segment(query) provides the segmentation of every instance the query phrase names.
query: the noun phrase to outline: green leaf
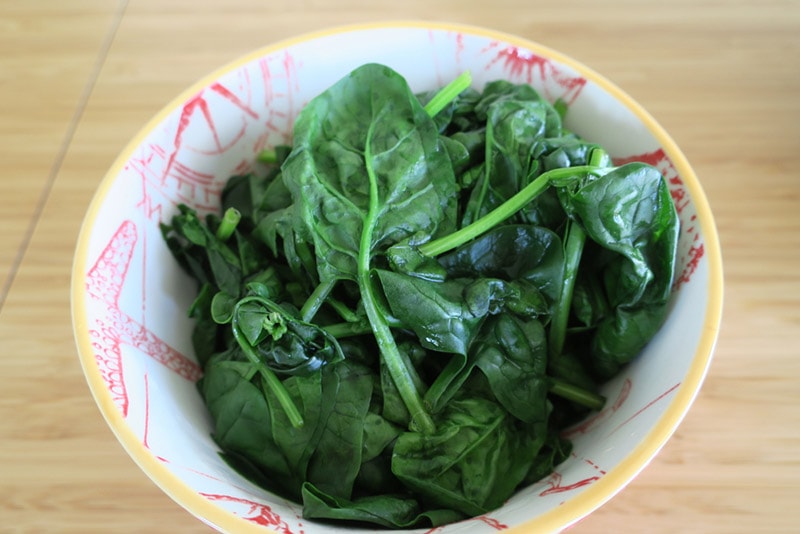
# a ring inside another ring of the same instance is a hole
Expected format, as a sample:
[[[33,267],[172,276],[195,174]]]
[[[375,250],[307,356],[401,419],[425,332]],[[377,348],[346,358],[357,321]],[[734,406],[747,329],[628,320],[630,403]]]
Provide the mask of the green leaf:
[[[284,482],[292,498],[300,499],[300,489],[307,478],[308,464],[318,445],[324,428],[333,409],[332,400],[336,391],[323,391],[321,371],[305,376],[292,376],[283,381],[283,386],[302,415],[304,423],[301,427],[294,426],[287,416],[282,404],[269,387],[263,390],[268,403],[271,425],[271,433],[276,447],[286,460],[290,473]]]
[[[546,107],[540,103],[505,101],[500,101],[490,108],[486,134],[486,156],[484,172],[480,180],[472,192],[462,223],[466,225],[483,216],[512,196],[528,183],[538,167],[537,158],[546,118]]]
[[[286,307],[261,297],[249,296],[238,301],[233,309],[232,318],[238,331],[242,334],[262,362],[271,370],[283,374],[307,374],[315,371],[324,365],[343,360],[344,356],[337,340],[320,326],[302,321]]]
[[[532,283],[548,300],[551,304],[556,301],[560,291],[563,263],[563,251],[560,238],[553,232],[545,228],[527,225],[505,225],[499,226],[452,252],[439,258],[450,277],[492,277],[510,281],[522,279]]]
[[[529,84],[515,84],[505,80],[496,80],[486,84],[478,100],[474,105],[474,111],[477,121],[486,123],[489,119],[490,110],[497,102],[510,101],[539,103],[545,106],[547,117],[543,136],[549,138],[558,136],[562,134],[561,114]]]
[[[379,456],[387,447],[391,443],[396,439],[401,432],[399,428],[377,413],[369,412],[365,415],[363,428],[364,436],[362,450],[362,463],[368,462]]]
[[[232,319],[235,307],[235,306],[239,299],[238,296],[234,296],[221,291],[214,294],[210,304],[210,315],[217,324],[228,324]]]
[[[601,247],[602,253],[586,260],[589,265],[602,266],[596,273],[604,290],[606,307],[614,311],[600,320],[590,346],[592,365],[601,378],[608,378],[638,354],[661,326],[666,316],[674,269],[679,228],[679,222],[665,179],[655,167],[639,163],[631,163],[613,170],[604,175],[578,185],[562,188],[559,192],[567,213],[583,226],[588,237]]]
[[[170,225],[162,225],[161,230],[171,250],[183,267],[201,283],[211,282],[217,288],[231,294],[239,294],[243,273],[240,257],[224,242],[217,237],[207,224],[200,220],[194,210],[184,205],[180,205],[178,214],[173,217]]]
[[[549,413],[547,398],[549,383],[546,375],[547,367],[547,341],[546,332],[540,321],[534,319],[523,321],[511,315],[503,314],[492,318],[482,329],[472,348],[476,363],[488,380],[492,391],[502,406],[515,417],[529,424],[533,424],[540,435],[544,434]]]
[[[537,451],[536,441],[527,431],[519,429],[512,418],[498,405],[488,400],[477,398],[452,400],[437,420],[437,431],[431,435],[407,431],[399,437],[394,447],[392,470],[399,479],[433,507],[449,508],[470,516],[480,515],[501,506],[512,494],[528,472]]]
[[[418,501],[414,498],[398,495],[382,494],[363,497],[353,500],[336,498],[322,491],[311,484],[305,484],[303,488],[303,514],[307,519],[350,521],[377,525],[381,527],[398,529],[417,528],[432,528],[455,522],[464,519],[464,515],[451,510],[439,509],[423,511]]]
[[[468,299],[468,290],[471,280],[465,280],[434,282],[415,277],[384,270],[376,270],[393,315],[404,325],[414,330],[423,346],[437,351],[461,354],[466,354],[470,341],[483,318],[489,313],[489,300]]]
[[[308,464],[307,480],[321,490],[335,497],[347,499],[351,498],[354,483],[361,465],[364,451],[365,421],[372,395],[373,377],[368,369],[344,361],[323,371],[323,386],[327,397],[329,388],[333,397],[330,401],[332,407],[316,448]]]
[[[283,180],[291,193],[304,236],[313,243],[318,259],[321,279],[338,278],[357,279],[360,248],[368,247],[369,257],[419,232],[435,235],[453,228],[455,217],[455,180],[450,162],[434,123],[399,74],[384,66],[370,64],[357,69],[309,103],[300,114],[295,124],[293,150],[283,167]],[[361,242],[366,233],[371,239]]]
[[[571,442],[560,437],[557,433],[553,432],[548,435],[546,440],[535,459],[523,482],[524,485],[529,485],[539,481],[553,473],[555,468],[569,458],[571,452],[573,447]]]
[[[283,166],[283,179],[292,196],[296,212],[295,223],[298,234],[314,245],[320,281],[348,279],[358,282],[365,311],[392,376],[415,422],[429,429],[431,422],[400,358],[386,319],[380,311],[370,276],[374,256],[394,244],[420,233],[434,235],[452,230],[455,223],[455,181],[449,157],[441,142],[436,125],[398,73],[382,65],[368,64],[355,70],[310,102],[300,114],[295,124],[293,151]]]
[[[210,283],[206,283],[202,284],[196,298],[188,310],[188,315],[197,321],[192,330],[192,344],[196,358],[201,365],[205,364],[218,348],[218,337],[220,337],[220,332],[217,324],[214,320],[212,307],[213,299],[213,289]]]
[[[211,415],[214,427],[213,435],[216,442],[223,450],[230,451],[245,457],[274,476],[289,476],[291,470],[285,457],[279,452],[271,433],[271,418],[263,392],[249,380],[248,373],[251,366],[245,362],[219,361],[206,366],[201,384],[201,392]]]

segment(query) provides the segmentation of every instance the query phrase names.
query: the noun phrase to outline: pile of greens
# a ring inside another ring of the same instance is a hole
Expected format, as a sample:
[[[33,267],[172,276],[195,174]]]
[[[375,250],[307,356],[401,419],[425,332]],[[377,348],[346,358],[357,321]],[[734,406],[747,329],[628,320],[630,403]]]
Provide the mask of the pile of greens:
[[[603,149],[563,128],[564,105],[549,103],[530,87],[497,80],[476,91],[466,73],[438,92],[414,94],[400,74],[383,65],[365,64],[308,103],[295,122],[292,145],[263,153],[256,173],[231,177],[222,194],[221,214],[202,218],[186,205],[161,231],[177,261],[199,282],[199,293],[189,312],[197,321],[192,340],[205,375],[197,385],[213,420],[215,440],[229,464],[263,487],[302,503],[305,518],[352,521],[394,528],[436,526],[497,509],[520,487],[546,476],[569,455],[570,445],[558,432],[604,403],[597,388],[638,353],[664,322],[674,267],[678,222],[665,181],[657,169],[637,162],[615,168]]]

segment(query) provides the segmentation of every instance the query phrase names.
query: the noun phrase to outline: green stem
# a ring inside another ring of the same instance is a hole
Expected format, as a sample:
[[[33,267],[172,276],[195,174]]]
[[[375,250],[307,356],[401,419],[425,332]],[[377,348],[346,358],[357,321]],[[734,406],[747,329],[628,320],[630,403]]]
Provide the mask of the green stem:
[[[295,251],[300,261],[300,265],[304,268],[308,276],[315,282],[317,281],[317,270],[315,260],[315,255],[306,241],[298,238],[297,233],[294,235]]]
[[[469,216],[469,220],[474,222],[479,219],[480,215],[489,187],[490,180],[489,178],[492,174],[492,165],[493,161],[492,154],[493,148],[492,143],[486,143],[484,150],[484,169],[476,186],[478,190],[478,197],[475,203],[470,202],[467,209],[472,206],[471,212],[465,213],[465,216]],[[493,138],[493,122],[487,120],[485,138],[488,140]]]
[[[606,168],[611,167],[612,161],[610,155],[604,150],[600,148],[595,148],[591,151],[588,162],[588,165],[597,167]]]
[[[469,376],[477,362],[474,358],[472,361],[465,361],[464,357],[460,355],[451,355],[450,359],[426,392],[424,398],[425,405],[434,413],[439,412],[452,398],[458,391]]]
[[[372,328],[368,322],[343,322],[320,327],[332,336],[338,339],[368,334],[372,332]]]
[[[227,241],[233,234],[241,218],[241,213],[236,209],[230,206],[224,213],[219,226],[216,232],[216,237],[222,241]]]
[[[318,284],[305,302],[300,311],[301,320],[304,322],[310,322],[316,314],[319,309],[325,302],[337,282],[336,278],[331,280]]]
[[[564,241],[564,249],[565,261],[560,295],[550,328],[549,343],[550,356],[554,358],[562,353],[565,341],[576,280],[582,254],[587,237],[585,231],[577,221],[569,221],[566,227]],[[607,167],[612,163],[607,153],[601,149],[593,149],[589,156],[588,165],[596,169]]]
[[[553,104],[553,108],[555,109],[559,116],[563,121],[566,116],[568,109],[568,104],[562,98],[558,98]]]
[[[371,295],[371,289],[361,288],[364,296],[364,304],[378,347],[393,381],[411,416],[412,426],[423,433],[430,434],[436,430],[432,419],[425,409],[422,400],[414,383],[414,376],[407,368],[393,337],[390,327],[383,319],[374,305],[374,299]],[[364,277],[359,277],[362,284],[369,284],[368,274]]]
[[[565,260],[561,290],[557,306],[551,323],[549,341],[550,355],[554,357],[561,354],[564,345],[576,278],[586,238],[586,234],[580,225],[572,221],[567,224],[567,234],[564,247]]]
[[[273,164],[277,163],[277,152],[273,149],[264,149],[257,155],[256,159],[260,162],[269,164]]]
[[[549,186],[551,181],[576,176],[586,175],[597,168],[590,166],[578,166],[574,167],[553,169],[542,174],[517,193],[487,214],[468,225],[450,234],[424,244],[418,248],[421,253],[430,257],[435,257],[443,253],[458,247],[479,236],[505,220],[512,216],[540,194]]]
[[[430,117],[434,117],[440,112],[462,92],[468,88],[472,84],[471,72],[465,71],[443,88],[423,107]]]
[[[333,297],[329,297],[327,301],[328,305],[345,321],[350,323],[359,322],[359,316],[354,312],[348,308],[346,304]]]
[[[357,279],[365,311],[375,337],[380,352],[398,391],[411,416],[411,427],[428,434],[435,432],[435,424],[424,408],[419,392],[414,383],[413,376],[408,370],[397,346],[388,323],[379,308],[370,277],[370,252],[372,244],[372,235],[378,216],[378,207],[379,203],[377,179],[372,168],[368,163],[369,190],[370,198],[369,209],[364,221],[360,242],[357,269]],[[365,158],[367,162],[371,161],[371,153],[372,123],[367,134]]]
[[[550,377],[551,385],[548,391],[551,393],[593,410],[598,410],[602,409],[606,401],[605,397],[571,384],[556,378]]]
[[[273,371],[268,368],[261,360],[254,348],[249,342],[246,337],[240,330],[238,324],[238,308],[244,303],[255,300],[259,300],[259,297],[249,297],[238,302],[233,313],[231,323],[231,329],[235,339],[248,359],[256,368],[270,389],[276,396],[280,405],[284,410],[290,422],[294,428],[300,428],[305,424],[302,415],[297,408],[291,398],[288,392]]]
[[[369,334],[373,332],[371,325],[368,321],[364,321],[359,318],[354,318],[354,320],[322,326],[320,328],[335,338],[343,338]],[[402,328],[405,326],[395,319],[391,319],[382,314],[384,322],[390,327]]]

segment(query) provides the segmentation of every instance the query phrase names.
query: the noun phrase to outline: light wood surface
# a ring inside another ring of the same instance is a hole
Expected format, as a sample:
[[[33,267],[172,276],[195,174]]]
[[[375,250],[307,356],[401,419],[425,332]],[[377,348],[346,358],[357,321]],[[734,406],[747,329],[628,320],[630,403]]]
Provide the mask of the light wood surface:
[[[607,1],[531,0],[371,0],[119,0],[0,1],[0,417],[0,532],[208,532],[208,528],[171,501],[130,460],[104,422],[86,387],[73,341],[69,305],[69,283],[73,250],[84,211],[103,175],[125,143],[160,108],[199,77],[257,47],[304,32],[347,23],[395,19],[418,19],[476,24],[518,34],[564,52],[607,76],[645,106],[671,133],[697,171],[715,213],[723,250],[726,288],[722,328],[710,374],[689,415],[657,458],[620,495],[569,531],[576,533],[638,532],[771,533],[800,532],[800,152],[800,3],[795,0],[611,0]]]

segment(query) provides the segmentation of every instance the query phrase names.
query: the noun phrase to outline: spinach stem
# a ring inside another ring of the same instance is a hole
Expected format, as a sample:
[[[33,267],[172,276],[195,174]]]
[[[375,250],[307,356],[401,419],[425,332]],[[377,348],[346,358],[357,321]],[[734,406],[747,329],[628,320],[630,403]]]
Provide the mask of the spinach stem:
[[[368,322],[343,322],[320,327],[332,336],[338,339],[343,338],[367,334],[372,332],[372,328]]]
[[[303,267],[310,278],[315,282],[317,281],[317,272],[315,260],[315,254],[311,250],[307,242],[295,237],[294,241],[295,247],[295,251],[299,260],[299,264]]]
[[[461,355],[451,355],[451,358],[433,382],[424,397],[425,404],[432,413],[437,413],[447,404],[458,391],[469,376],[477,362],[475,360],[471,361],[466,361]]]
[[[411,416],[412,426],[423,433],[430,434],[436,430],[432,419],[425,409],[422,400],[414,383],[413,375],[407,368],[394,339],[389,326],[381,317],[374,303],[374,297],[366,295],[368,291],[371,295],[372,289],[362,289],[364,305],[381,354],[398,391]],[[361,283],[370,284],[368,272],[365,276],[360,276]]]
[[[602,409],[606,401],[605,397],[566,382],[556,378],[550,377],[551,385],[548,391],[551,393],[593,410],[598,410]]]
[[[316,314],[319,309],[325,302],[336,283],[336,279],[331,280],[318,284],[305,302],[300,311],[301,320],[304,322],[310,322]]]
[[[257,161],[269,164],[274,164],[278,162],[277,157],[277,152],[273,149],[264,149],[256,157]]]
[[[588,161],[588,165],[597,167],[606,168],[612,166],[612,161],[610,155],[604,150],[600,148],[593,148],[590,154]]]
[[[345,321],[348,323],[354,323],[359,321],[359,316],[354,312],[348,308],[346,304],[330,296],[327,301],[328,305]]]
[[[457,77],[438,92],[434,96],[424,107],[425,110],[430,117],[434,117],[440,112],[462,92],[468,88],[472,82],[471,73],[468,71],[464,71]]]
[[[420,245],[419,250],[424,255],[434,257],[458,247],[479,236],[513,215],[544,191],[553,180],[585,175],[597,168],[590,166],[578,166],[574,167],[552,169],[542,174],[513,196],[485,215],[466,226],[452,233],[435,240]]]
[[[373,332],[371,325],[368,321],[363,321],[360,317],[353,315],[352,320],[347,319],[343,322],[322,326],[320,328],[335,338],[351,337],[360,335],[369,334]],[[391,319],[384,316],[384,320],[389,327],[401,328],[405,326],[395,319]]]
[[[386,319],[379,307],[370,276],[370,251],[372,247],[372,236],[379,214],[378,182],[370,163],[372,158],[371,148],[374,121],[370,125],[366,138],[365,159],[368,163],[366,167],[369,179],[369,209],[363,223],[357,262],[357,280],[366,314],[371,326],[381,355],[404,403],[411,416],[411,428],[430,435],[436,430],[432,419],[425,409],[419,392],[398,348]]]
[[[464,216],[469,216],[469,219],[465,219],[473,222],[478,219],[488,191],[490,182],[489,178],[492,174],[492,150],[493,150],[492,144],[487,142],[484,151],[484,169],[476,186],[475,189],[478,189],[478,198],[474,204],[471,203],[467,205],[467,211]],[[492,121],[487,121],[486,125],[486,140],[493,139],[493,124]],[[472,209],[469,209],[470,204],[472,205]]]
[[[561,290],[554,315],[551,322],[549,340],[549,350],[551,358],[555,358],[562,353],[566,337],[567,328],[578,270],[587,236],[583,228],[577,221],[568,220],[565,232],[564,243],[564,250],[565,260]],[[611,161],[607,153],[601,149],[593,149],[588,160],[588,166],[595,168],[604,168],[610,165]]]
[[[553,104],[553,108],[555,109],[559,116],[563,121],[566,116],[568,109],[568,104],[562,98],[558,98]]]
[[[563,349],[577,274],[586,239],[586,235],[582,227],[574,221],[569,221],[567,227],[564,248],[565,261],[561,289],[557,306],[551,323],[549,341],[549,346],[551,357],[556,357],[561,354]]]
[[[288,392],[274,372],[265,365],[245,336],[241,331],[238,324],[238,308],[244,303],[254,300],[261,300],[256,297],[241,299],[234,309],[231,322],[231,329],[235,339],[248,359],[256,368],[270,389],[276,396],[280,405],[284,410],[290,422],[294,428],[300,428],[305,424],[302,415],[297,408],[291,398]]]
[[[229,207],[224,213],[219,226],[216,232],[216,237],[222,241],[227,241],[233,234],[241,218],[241,213],[235,208]]]

